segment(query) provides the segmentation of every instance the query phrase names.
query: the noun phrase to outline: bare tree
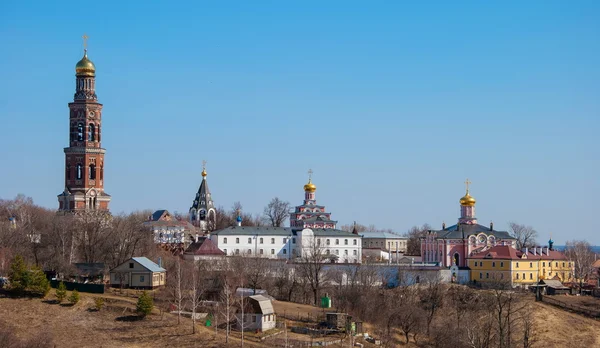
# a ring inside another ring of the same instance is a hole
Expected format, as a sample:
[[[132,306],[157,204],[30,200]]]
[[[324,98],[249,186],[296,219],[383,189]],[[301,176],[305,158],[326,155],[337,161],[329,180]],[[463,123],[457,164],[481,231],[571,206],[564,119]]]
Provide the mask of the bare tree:
[[[324,264],[327,259],[319,239],[315,236],[302,241],[303,245],[301,252],[300,262],[297,264],[297,268],[300,273],[300,276],[308,282],[313,293],[313,297],[314,305],[318,305],[319,297],[319,292],[321,288],[324,274],[323,273]]]
[[[192,313],[192,326],[193,330],[192,333],[196,334],[196,311],[200,305],[201,299],[204,293],[205,287],[207,284],[201,276],[201,274],[204,274],[204,269],[203,264],[199,261],[193,261],[191,272],[191,276],[189,280],[189,289],[188,293],[190,305]]]
[[[427,332],[429,336],[431,324],[433,320],[435,315],[439,309],[443,304],[444,297],[445,293],[445,289],[438,274],[436,272],[436,276],[431,276],[426,279],[426,283],[424,287],[420,292],[420,298],[422,306],[426,314]]]
[[[270,267],[270,260],[264,257],[260,257],[256,256],[258,257],[243,258],[245,264],[246,276],[247,283],[249,287],[253,289],[253,293],[256,294],[256,289],[264,286],[269,275]]]
[[[538,232],[531,226],[520,224],[513,222],[509,222],[509,232],[516,240],[516,247],[520,250],[524,248],[534,247],[536,244],[536,240],[538,236]]]
[[[567,257],[573,264],[573,276],[579,284],[579,293],[581,294],[584,282],[587,281],[594,271],[592,265],[595,260],[595,254],[587,241],[582,241],[575,240],[571,241],[567,241],[566,244],[565,253]]]
[[[281,200],[277,197],[274,197],[264,209],[264,218],[271,226],[276,227],[280,227],[284,224],[285,220],[289,217],[290,203]]]
[[[181,258],[177,257],[172,271],[167,272],[167,277],[169,278],[167,281],[167,289],[170,295],[170,299],[177,309],[178,314],[177,319],[177,323],[180,324],[181,320],[181,312],[183,309],[183,303],[185,299],[184,286],[184,279],[185,275],[182,269],[182,263]]]
[[[417,256],[421,254],[421,242],[420,238],[423,237],[428,230],[431,230],[431,226],[427,224],[423,224],[421,227],[413,226],[405,235],[405,237],[408,237],[406,255],[413,255]]]

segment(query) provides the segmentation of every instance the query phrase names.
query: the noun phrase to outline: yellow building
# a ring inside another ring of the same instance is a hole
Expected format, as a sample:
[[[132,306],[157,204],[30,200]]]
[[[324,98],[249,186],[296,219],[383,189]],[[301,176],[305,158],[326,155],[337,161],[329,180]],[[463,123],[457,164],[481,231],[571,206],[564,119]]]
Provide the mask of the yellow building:
[[[499,245],[482,252],[472,255],[468,259],[468,265],[471,271],[470,280],[475,283],[508,282],[513,286],[527,286],[536,284],[541,279],[550,279],[557,278],[562,282],[567,282],[571,280],[573,267],[571,262],[569,262],[563,253],[546,247],[531,248],[520,251],[515,249],[510,246]]]

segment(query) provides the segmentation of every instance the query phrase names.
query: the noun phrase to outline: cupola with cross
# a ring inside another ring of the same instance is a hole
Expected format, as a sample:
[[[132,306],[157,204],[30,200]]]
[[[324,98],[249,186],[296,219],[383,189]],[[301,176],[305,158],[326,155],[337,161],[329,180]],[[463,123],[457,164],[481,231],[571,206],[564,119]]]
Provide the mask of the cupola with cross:
[[[476,202],[475,198],[470,195],[469,188],[471,182],[467,178],[465,182],[466,188],[466,194],[462,197],[461,197],[459,201],[461,206],[461,215],[458,223],[465,224],[477,224],[477,220],[475,216],[475,206]]]
[[[93,62],[87,56],[87,35],[84,35],[84,56],[75,66],[76,78],[76,89],[73,102],[69,103],[70,114],[69,121],[69,146],[64,148],[65,158],[65,178],[64,191],[58,195],[59,211],[76,211],[95,210],[108,211],[111,197],[104,192],[104,185],[105,149],[101,147],[101,128],[102,104],[98,103],[95,87],[96,68]]]
[[[202,179],[200,186],[197,192],[192,205],[189,211],[189,215],[190,221],[194,226],[198,227],[203,234],[209,233],[215,229],[216,225],[216,212],[209,188],[208,187],[207,180],[206,161],[203,161],[203,169],[201,173]]]
[[[316,193],[316,186],[312,181],[312,177],[313,171],[309,169],[308,173],[309,177],[308,182],[303,188],[305,193],[303,204],[295,207],[294,211],[290,213],[290,227],[299,229],[308,228],[328,228],[333,229],[336,227],[337,221],[331,220],[331,213],[326,212],[325,206],[316,205],[315,191]]]

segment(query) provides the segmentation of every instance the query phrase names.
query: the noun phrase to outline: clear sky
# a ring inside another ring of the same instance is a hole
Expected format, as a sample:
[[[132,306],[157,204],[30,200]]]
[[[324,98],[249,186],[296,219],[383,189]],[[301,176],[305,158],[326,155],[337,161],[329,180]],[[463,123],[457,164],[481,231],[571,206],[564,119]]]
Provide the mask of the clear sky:
[[[89,35],[89,56],[97,67],[97,93],[103,108],[103,146],[106,150],[105,190],[112,195],[113,213],[155,208],[187,213],[200,183],[202,160],[207,160],[208,181],[216,204],[228,208],[236,201],[241,201],[246,212],[258,214],[275,195],[294,204],[301,204],[308,168],[313,168],[318,199],[342,225],[355,221],[404,232],[412,226],[428,222],[435,227],[456,222],[467,176],[471,181],[480,223],[505,229],[509,220],[534,226],[546,242],[550,233],[558,244],[576,237],[600,245],[599,221],[600,163],[600,1],[434,1],[422,2],[382,1],[94,1],[7,1],[0,2],[0,198],[11,198],[22,192],[44,207],[58,208],[56,196],[64,189],[64,147],[68,145],[68,101],[72,101],[75,87],[74,65],[82,56],[82,34]]]

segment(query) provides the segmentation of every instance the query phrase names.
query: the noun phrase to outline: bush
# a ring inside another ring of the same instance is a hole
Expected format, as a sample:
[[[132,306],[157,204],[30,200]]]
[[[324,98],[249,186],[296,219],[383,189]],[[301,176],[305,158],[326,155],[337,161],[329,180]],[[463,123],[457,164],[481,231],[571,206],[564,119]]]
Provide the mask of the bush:
[[[104,302],[103,298],[99,297],[96,297],[94,301],[95,305],[95,309],[98,311],[100,311],[102,308],[104,304]]]
[[[154,306],[152,297],[145,291],[144,290],[142,294],[138,299],[138,301],[136,307],[136,312],[137,312],[144,317],[151,313]]]
[[[62,282],[60,282],[55,292],[55,295],[59,303],[61,303],[66,298],[67,292],[65,284]]]
[[[73,290],[70,297],[68,299],[71,304],[74,305],[78,303],[80,298],[79,292],[77,290]]]

